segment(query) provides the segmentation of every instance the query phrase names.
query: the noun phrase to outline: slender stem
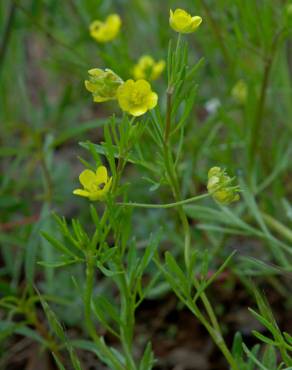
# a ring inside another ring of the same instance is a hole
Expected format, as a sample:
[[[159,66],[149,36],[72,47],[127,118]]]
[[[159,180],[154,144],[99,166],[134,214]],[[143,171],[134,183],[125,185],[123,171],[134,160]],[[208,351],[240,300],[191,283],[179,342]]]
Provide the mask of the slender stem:
[[[45,157],[43,152],[40,153],[41,158],[40,161],[41,167],[43,171],[44,177],[46,184],[46,196],[45,196],[48,203],[51,203],[53,194],[53,181],[48,167],[46,161]]]
[[[16,12],[16,7],[15,3],[11,2],[10,7],[8,13],[7,21],[4,29],[3,36],[0,46],[0,68],[4,61],[6,53],[10,38],[12,30]]]
[[[122,134],[126,136],[123,140],[125,146],[123,147],[119,146],[120,149],[117,168],[116,173],[116,175],[113,182],[112,189],[113,193],[116,190],[119,184],[121,177],[123,171],[126,164],[126,158],[131,148],[131,144],[129,141],[130,137],[129,136],[130,129],[134,123],[136,117],[133,116],[129,121],[125,121],[123,120],[121,124],[126,125],[128,126],[124,127],[125,131]]]
[[[92,256],[88,255],[87,259],[86,274],[86,285],[84,297],[85,305],[85,323],[88,331],[92,336],[96,335],[92,325],[91,316],[91,301],[93,289],[94,281],[94,260]]]
[[[47,341],[49,349],[56,357],[59,361],[63,362],[64,360],[59,350],[58,344],[55,341],[52,335],[50,334],[45,326],[39,319],[36,312],[33,310],[29,310],[26,314],[29,321],[36,329],[41,336]]]
[[[273,229],[281,235],[291,242],[292,242],[292,231],[284,225],[267,213],[261,212],[263,218],[266,223]]]
[[[167,95],[166,118],[163,147],[164,155],[164,159],[166,172],[172,189],[173,195],[177,204],[179,216],[181,220],[184,231],[185,238],[184,245],[184,250],[185,262],[187,267],[189,266],[190,258],[190,248],[191,238],[189,224],[186,216],[183,210],[182,205],[183,204],[181,198],[179,184],[173,162],[172,157],[171,150],[169,147],[169,137],[171,129],[172,98],[174,90],[174,86],[172,86],[173,80],[173,74],[171,70],[170,76],[171,80],[168,83]],[[177,68],[177,64],[179,51],[179,47],[181,40],[181,35],[179,34],[176,47],[175,54],[175,71]],[[173,206],[171,203],[171,206],[167,205],[163,208],[168,208]]]
[[[268,57],[266,58],[261,88],[260,96],[254,120],[251,131],[251,142],[249,147],[248,160],[248,171],[251,177],[253,172],[255,161],[260,143],[264,111],[267,93],[270,75],[271,70],[275,55],[278,43],[279,38],[283,31],[279,31],[274,37],[270,53]]]
[[[168,142],[169,137],[171,129],[171,103],[173,91],[173,88],[170,86],[167,90],[167,106],[166,119],[166,123],[164,137],[165,144],[169,143]]]
[[[124,203],[121,202],[116,204],[123,206],[135,207],[140,208],[155,208],[162,209],[171,208],[179,206],[198,201],[199,200],[209,197],[211,195],[208,193],[204,193],[204,194],[179,201],[173,203],[163,204],[157,204],[137,203],[134,202]]]
[[[127,280],[125,274],[120,278],[121,303],[121,310],[120,314],[122,322],[120,326],[120,333],[122,341],[122,344],[127,363],[127,369],[136,370],[137,368],[133,358],[132,352],[133,336],[134,332],[135,316],[135,306]]]
[[[169,208],[175,206],[177,207],[178,212],[183,228],[185,238],[184,243],[184,256],[187,272],[190,273],[191,251],[191,234],[189,222],[182,205],[208,196],[211,194],[205,194],[185,200],[181,200],[181,195],[179,181],[176,172],[172,156],[171,149],[168,142],[171,125],[172,97],[175,88],[169,86],[167,90],[167,97],[166,120],[164,140],[164,159],[166,171],[175,201],[175,203],[167,204],[162,207],[153,207],[156,208]],[[204,291],[200,296],[212,324],[211,326],[200,311],[200,310],[194,303],[196,316],[206,328],[219,348],[220,348],[226,359],[234,370],[239,370],[239,369],[223,338],[220,327],[213,309]],[[195,278],[195,287],[197,290],[200,288],[197,280]],[[176,50],[176,55],[177,57],[178,50]],[[178,38],[177,49],[179,42]]]
[[[172,159],[171,153],[165,142],[164,149],[164,154],[166,169],[169,179],[173,194],[176,203],[185,202],[181,198],[179,184]],[[185,263],[187,268],[189,267],[190,259],[190,251],[191,237],[189,225],[187,217],[183,210],[182,204],[178,204],[178,213],[181,220],[184,232],[185,237],[184,244],[184,251]],[[204,194],[204,197],[208,196],[208,194]]]
[[[182,38],[182,37],[181,33],[178,33],[178,35],[176,47],[175,53],[176,61],[178,58],[179,50]]]
[[[168,145],[168,141],[171,129],[171,121],[172,101],[172,97],[174,90],[174,74],[179,71],[178,70],[180,66],[177,62],[179,60],[178,55],[179,57],[179,50],[181,42],[181,34],[179,33],[178,35],[175,52],[175,63],[173,66],[171,63],[171,68],[172,68],[169,75],[170,76],[170,80],[168,82],[168,87],[166,92],[167,96],[166,121],[165,125],[164,140],[164,145],[166,146]],[[170,56],[172,59],[172,54]]]
[[[214,342],[219,348],[233,370],[240,370],[235,360],[229,350],[222,336],[220,329],[219,327],[219,330],[214,329],[208,322],[200,311],[196,304],[191,305],[193,306],[188,305],[189,308],[203,325],[206,329],[212,338]]]
[[[124,368],[119,362],[111,351],[103,341],[97,334],[91,317],[91,302],[94,284],[94,273],[95,257],[90,250],[87,257],[86,276],[86,285],[84,294],[85,316],[85,324],[89,334],[91,336],[99,350],[106,359],[107,357],[114,366],[116,370],[123,370]]]
[[[223,55],[225,60],[228,65],[231,65],[231,59],[228,51],[225,45],[223,36],[220,28],[213,17],[209,7],[205,1],[203,0],[199,0],[199,1],[205,12],[206,13],[207,19],[214,34],[217,39],[218,43]]]

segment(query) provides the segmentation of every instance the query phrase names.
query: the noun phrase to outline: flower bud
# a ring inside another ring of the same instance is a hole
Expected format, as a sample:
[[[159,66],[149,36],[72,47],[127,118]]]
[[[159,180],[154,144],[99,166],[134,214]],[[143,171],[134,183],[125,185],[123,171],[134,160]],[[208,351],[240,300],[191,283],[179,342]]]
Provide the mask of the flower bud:
[[[98,42],[102,43],[106,43],[111,41],[115,39],[119,33],[121,25],[121,19],[119,15],[117,14],[110,14],[104,21],[96,20],[91,23],[89,29],[91,37],[92,37]]]
[[[189,33],[195,32],[198,28],[202,22],[202,18],[199,16],[192,16],[184,10],[182,9],[177,9],[173,12],[171,9],[170,12],[169,23],[171,27],[171,28],[177,32],[186,34]]]
[[[248,87],[245,81],[243,80],[239,80],[234,86],[231,91],[231,94],[233,98],[236,102],[240,104],[244,104],[246,102],[248,95]]]
[[[116,95],[118,87],[123,84],[123,80],[117,75],[109,69],[102,70],[102,69],[95,68],[88,71],[89,76],[89,80],[85,80],[85,86],[88,91],[92,93],[94,102],[102,102],[116,99]]]
[[[215,201],[223,205],[227,205],[240,199],[239,193],[239,186],[231,186],[232,179],[226,173],[226,172],[219,167],[212,167],[208,172],[208,180],[207,187],[208,191],[212,196]]]

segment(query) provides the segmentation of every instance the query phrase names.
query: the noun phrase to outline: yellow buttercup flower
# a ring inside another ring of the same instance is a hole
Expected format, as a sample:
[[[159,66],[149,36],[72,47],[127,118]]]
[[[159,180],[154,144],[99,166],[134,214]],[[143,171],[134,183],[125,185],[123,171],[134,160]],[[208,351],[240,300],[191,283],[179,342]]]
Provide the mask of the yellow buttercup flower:
[[[208,179],[207,188],[209,193],[211,193],[214,200],[223,205],[226,205],[239,200],[240,198],[239,193],[238,195],[239,190],[238,186],[231,186],[232,179],[226,174],[225,170],[223,170],[219,167],[212,167],[208,173]]]
[[[243,80],[239,80],[232,89],[231,92],[231,94],[233,98],[236,102],[240,104],[244,104],[246,102],[248,95],[248,87],[245,81]]]
[[[101,20],[96,20],[91,23],[89,28],[90,34],[95,40],[99,42],[104,43],[111,41],[116,38],[120,30],[121,24],[121,19],[119,15],[117,14],[111,14],[106,18],[104,22],[100,21]]]
[[[138,63],[134,66],[133,71],[133,75],[136,80],[141,79],[152,80],[156,80],[161,74],[165,68],[165,64],[166,64],[164,60],[160,60],[156,63],[154,60],[151,56],[147,55],[141,57],[138,61]]]
[[[170,12],[169,24],[176,32],[183,33],[190,33],[195,32],[202,22],[202,18],[199,16],[192,16],[184,10],[182,9],[177,9],[173,12],[171,9]]]
[[[112,178],[109,178],[106,167],[100,165],[94,173],[92,170],[87,169],[82,172],[79,177],[80,182],[85,189],[75,189],[73,192],[74,195],[78,195],[80,196],[89,198],[89,200],[93,201],[100,200],[104,200],[110,188],[112,182]]]
[[[102,102],[110,100],[116,99],[116,95],[118,87],[123,83],[122,79],[112,71],[109,69],[102,70],[102,69],[95,68],[88,71],[89,76],[89,80],[85,80],[85,86],[88,91],[92,93],[94,102]]]
[[[154,108],[157,104],[158,98],[157,94],[151,90],[151,85],[146,81],[142,79],[137,81],[134,81],[130,79],[120,86],[117,91],[117,97],[120,108],[124,111],[134,116],[139,116]]]

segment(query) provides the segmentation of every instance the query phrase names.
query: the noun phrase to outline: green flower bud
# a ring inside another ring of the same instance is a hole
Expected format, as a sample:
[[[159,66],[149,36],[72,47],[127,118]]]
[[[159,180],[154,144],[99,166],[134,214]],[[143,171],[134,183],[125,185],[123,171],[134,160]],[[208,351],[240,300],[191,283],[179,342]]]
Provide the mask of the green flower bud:
[[[207,187],[208,191],[212,196],[215,201],[223,205],[227,205],[240,199],[239,193],[239,186],[231,186],[232,179],[226,173],[226,172],[219,167],[212,167],[208,172],[208,180]]]
[[[116,99],[117,90],[120,85],[123,84],[123,80],[119,76],[109,69],[102,70],[102,69],[95,68],[88,71],[89,76],[89,80],[85,80],[85,86],[88,91],[92,93],[94,102],[102,102]]]

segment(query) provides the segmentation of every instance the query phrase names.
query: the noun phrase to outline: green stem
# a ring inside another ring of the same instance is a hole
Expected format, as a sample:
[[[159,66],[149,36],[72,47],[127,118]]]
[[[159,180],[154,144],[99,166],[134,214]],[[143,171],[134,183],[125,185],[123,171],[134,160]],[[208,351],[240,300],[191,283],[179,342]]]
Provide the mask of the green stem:
[[[95,337],[96,334],[92,324],[91,315],[91,302],[93,289],[94,281],[94,258],[90,255],[89,254],[87,258],[86,275],[86,285],[84,298],[85,304],[85,322],[87,329],[91,336]]]
[[[119,155],[117,168],[112,187],[112,192],[115,192],[119,184],[121,177],[123,171],[127,161],[126,158],[131,148],[130,137],[130,130],[132,126],[134,123],[136,117],[133,116],[129,121],[125,121],[123,120],[121,124],[127,126],[120,128],[125,131],[121,133],[125,136],[121,139],[124,144],[125,145],[119,145]]]
[[[132,347],[134,330],[135,318],[135,312],[134,314],[135,306],[125,275],[123,275],[120,282],[121,302],[121,314],[120,312],[122,324],[120,327],[120,332],[122,344],[127,363],[127,369],[136,370],[137,368],[134,361],[132,353]]]
[[[191,256],[191,234],[189,222],[182,206],[184,204],[204,198],[211,194],[205,194],[185,200],[181,200],[181,195],[179,181],[176,172],[168,140],[171,127],[172,95],[174,90],[173,88],[168,88],[167,93],[167,108],[164,142],[164,158],[166,171],[175,201],[175,203],[159,205],[163,207],[153,207],[156,208],[169,208],[175,206],[177,207],[178,212],[183,228],[185,238],[184,243],[184,256],[187,273],[191,274],[190,268]],[[200,296],[204,306],[211,321],[213,328],[208,322],[195,304],[196,311],[196,316],[209,332],[215,342],[221,350],[226,359],[234,370],[239,370],[239,369],[223,338],[220,327],[213,309],[204,291]],[[195,278],[195,289],[200,289],[199,284]],[[142,207],[148,208],[149,205],[143,205]]]
[[[123,203],[121,202],[116,204],[123,206],[135,207],[140,208],[147,208],[154,209],[152,208],[160,209],[164,209],[171,208],[179,206],[198,201],[199,200],[209,197],[210,196],[209,192],[201,195],[193,197],[183,200],[172,203],[164,204],[155,204],[139,203],[131,202],[127,203]]]
[[[262,216],[264,220],[268,225],[270,227],[280,234],[284,237],[291,242],[292,242],[292,231],[284,225],[267,213],[261,212]]]
[[[10,5],[9,12],[3,34],[3,37],[0,46],[0,67],[1,67],[4,61],[6,53],[10,38],[13,27],[16,11],[16,7],[15,3],[11,2]]]
[[[91,251],[89,251],[87,256],[86,277],[86,285],[84,294],[85,316],[85,324],[88,332],[94,341],[98,349],[101,353],[105,359],[109,359],[114,366],[116,370],[124,370],[124,368],[120,362],[116,358],[111,351],[104,342],[97,334],[91,316],[91,302],[94,284],[94,274],[95,258]]]
[[[43,171],[44,177],[46,184],[46,193],[45,198],[49,204],[50,203],[51,203],[53,195],[53,182],[48,166],[45,157],[45,155],[42,151],[40,154],[41,157],[40,160],[41,167]]]
[[[59,347],[53,336],[49,333],[46,327],[38,318],[37,314],[35,310],[35,307],[28,307],[30,308],[25,310],[25,313],[30,324],[34,326],[37,331],[46,341],[50,350],[56,357],[60,362],[64,362],[64,359],[60,352]]]
[[[251,130],[251,139],[248,156],[248,171],[251,178],[253,171],[254,167],[258,153],[258,149],[260,145],[261,133],[262,129],[263,117],[266,99],[271,70],[280,36],[282,34],[282,30],[275,35],[273,40],[271,49],[270,53],[266,59],[261,87],[260,96],[253,124]]]
[[[228,348],[221,333],[221,330],[214,329],[208,322],[200,311],[200,309],[195,305],[191,306],[188,306],[197,318],[203,325],[206,329],[210,335],[214,342],[216,344],[223,354],[225,358],[233,370],[240,370],[236,362]]]
[[[203,0],[199,0],[199,1],[205,12],[207,17],[207,20],[213,32],[215,37],[217,38],[218,44],[220,48],[225,60],[228,65],[232,65],[232,62],[228,51],[225,45],[223,36],[220,28],[214,19],[211,12],[209,7],[205,1]]]
[[[181,200],[181,198],[178,179],[175,170],[170,151],[166,145],[164,145],[164,150],[166,169],[168,175],[172,190],[174,198],[177,204],[178,204],[177,208],[178,212],[183,228],[185,237],[184,244],[184,253],[185,263],[188,269],[190,261],[190,253],[191,235],[188,220],[186,215],[183,209],[182,204],[184,204],[184,200]],[[198,199],[199,196],[205,198],[210,194],[204,194],[196,197]]]
[[[168,82],[168,87],[166,93],[167,102],[166,107],[167,105],[166,112],[166,119],[164,137],[164,145],[167,146],[171,130],[171,119],[172,101],[172,97],[174,89],[174,74],[178,73],[179,72],[179,68],[180,66],[176,63],[179,59],[179,54],[180,50],[179,50],[181,42],[181,34],[179,33],[178,35],[175,52],[174,56],[175,56],[175,65],[171,64],[170,79]],[[172,52],[170,57],[172,58]]]
[[[169,143],[168,142],[169,137],[171,129],[171,103],[172,99],[173,89],[170,85],[167,90],[167,106],[166,119],[166,123],[164,137],[165,144]]]

